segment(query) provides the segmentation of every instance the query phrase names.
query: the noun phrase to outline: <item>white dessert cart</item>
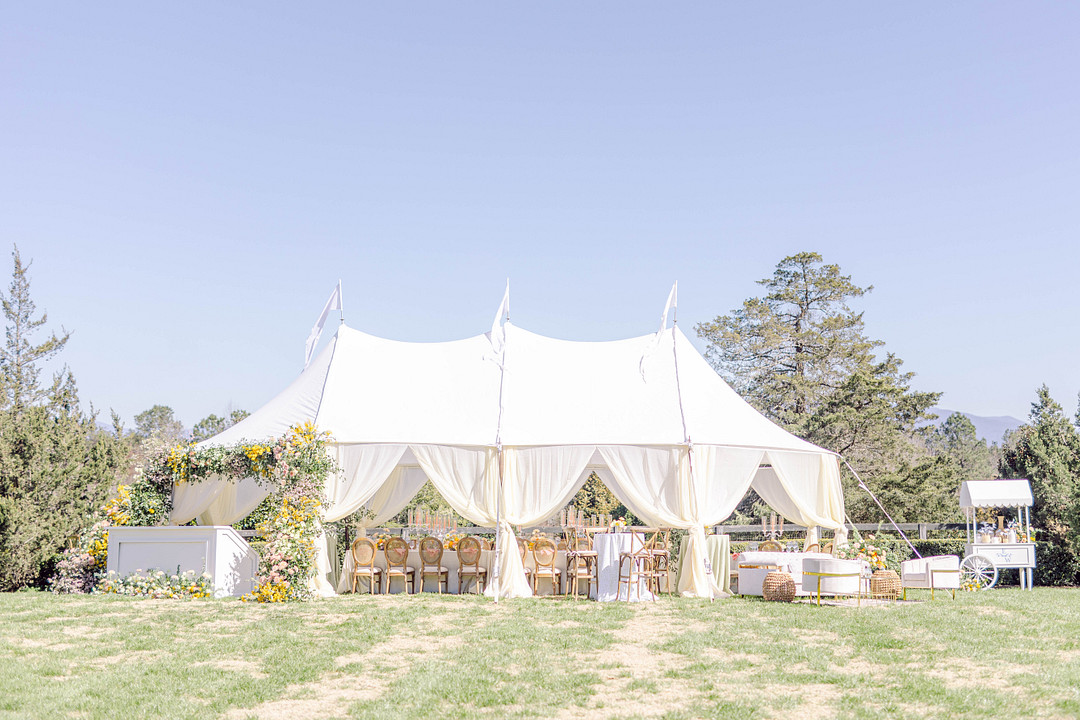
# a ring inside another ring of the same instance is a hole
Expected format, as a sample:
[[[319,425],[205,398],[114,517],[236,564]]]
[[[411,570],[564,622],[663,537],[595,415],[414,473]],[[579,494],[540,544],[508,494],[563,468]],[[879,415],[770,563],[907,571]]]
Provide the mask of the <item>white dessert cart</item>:
[[[964,558],[960,567],[962,584],[985,590],[994,587],[1001,569],[1019,569],[1020,588],[1030,590],[1033,585],[1033,572],[1036,562],[1034,545],[1030,522],[1030,509],[1034,501],[1029,482],[1025,479],[1002,480],[963,481],[960,493],[960,506],[965,512],[967,541]],[[1014,508],[1016,512],[1016,525],[1005,537],[1000,526],[991,534],[980,533],[975,512],[981,508]]]

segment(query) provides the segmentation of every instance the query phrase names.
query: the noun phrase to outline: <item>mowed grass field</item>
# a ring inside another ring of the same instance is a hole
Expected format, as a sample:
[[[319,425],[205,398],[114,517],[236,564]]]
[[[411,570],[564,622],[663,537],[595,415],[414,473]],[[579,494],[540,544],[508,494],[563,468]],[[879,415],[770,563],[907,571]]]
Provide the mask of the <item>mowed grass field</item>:
[[[1074,718],[1080,716],[1080,590],[1039,588],[1033,592],[1005,589],[936,597],[917,590],[917,602],[857,607],[772,604],[740,597],[712,603],[674,598],[634,605],[546,599],[494,603],[480,598],[449,596],[351,596],[287,606],[260,606],[231,601],[162,601],[26,592],[0,595],[0,717],[7,718],[427,718],[874,718]]]

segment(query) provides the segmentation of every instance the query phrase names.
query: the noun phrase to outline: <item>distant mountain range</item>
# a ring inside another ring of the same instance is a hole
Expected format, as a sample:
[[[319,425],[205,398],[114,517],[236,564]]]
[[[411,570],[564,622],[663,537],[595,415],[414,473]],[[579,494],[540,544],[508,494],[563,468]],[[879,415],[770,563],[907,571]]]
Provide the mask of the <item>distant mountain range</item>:
[[[1026,423],[1010,416],[983,417],[964,412],[960,412],[974,424],[977,437],[991,443],[1001,444],[1003,436],[1008,431],[1013,430]],[[941,424],[956,411],[938,407],[933,407],[929,410],[938,416],[936,420],[922,424],[936,426]]]

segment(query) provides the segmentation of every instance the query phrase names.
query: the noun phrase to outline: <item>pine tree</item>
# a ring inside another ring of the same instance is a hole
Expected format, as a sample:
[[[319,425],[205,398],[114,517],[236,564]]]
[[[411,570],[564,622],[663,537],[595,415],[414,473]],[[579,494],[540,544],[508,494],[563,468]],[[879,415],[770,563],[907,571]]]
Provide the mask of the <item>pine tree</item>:
[[[782,259],[771,277],[758,281],[767,290],[763,297],[750,298],[730,314],[696,326],[699,336],[708,342],[706,357],[728,383],[758,410],[800,437],[842,454],[861,469],[877,473],[893,471],[915,457],[911,440],[917,421],[930,417],[927,410],[940,398],[940,393],[914,392],[909,386],[914,373],[901,371],[902,361],[892,353],[876,359],[875,350],[884,344],[866,337],[862,313],[854,311],[847,303],[872,291],[872,287],[859,287],[834,264],[825,264],[819,253],[805,252]]]
[[[31,339],[35,332],[47,323],[47,313],[35,319],[36,306],[30,297],[29,263],[24,265],[16,245],[12,253],[14,268],[8,295],[0,294],[0,299],[6,324],[6,342],[0,350],[0,375],[3,379],[0,409],[11,408],[16,412],[47,399],[61,399],[74,383],[67,371],[56,374],[51,388],[45,390],[39,384],[40,363],[53,357],[63,349],[71,334],[63,330],[59,337],[54,333],[40,345],[32,344]]]
[[[92,512],[101,506],[117,472],[129,459],[129,447],[118,437],[98,429],[93,415],[84,415],[79,408],[78,392],[72,373],[66,369],[55,374],[50,388],[40,386],[40,363],[53,357],[63,349],[71,333],[53,334],[43,343],[35,345],[32,337],[47,322],[45,313],[35,320],[35,306],[29,294],[29,279],[16,247],[13,253],[14,269],[9,296],[2,298],[6,329],[6,344],[0,352],[0,472],[0,591],[35,584],[42,584],[68,541],[88,525]]]
[[[1033,525],[1042,532],[1040,538],[1070,549],[1073,555],[1080,555],[1080,434],[1066,416],[1061,405],[1054,401],[1044,384],[1038,391],[1029,416],[1029,422],[1007,436],[1003,449],[1000,469],[1003,477],[1026,478],[1031,481],[1034,503],[1031,512]]]

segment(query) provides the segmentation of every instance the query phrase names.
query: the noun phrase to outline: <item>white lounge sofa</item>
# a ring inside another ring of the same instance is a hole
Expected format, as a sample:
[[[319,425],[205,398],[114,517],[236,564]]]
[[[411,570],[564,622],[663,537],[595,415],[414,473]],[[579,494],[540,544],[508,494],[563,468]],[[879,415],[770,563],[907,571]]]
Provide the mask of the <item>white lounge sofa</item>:
[[[935,589],[946,589],[951,591],[955,600],[955,592],[960,586],[960,560],[955,554],[911,559],[901,563],[901,583],[906,601],[906,589],[911,588],[931,589],[931,599],[933,599]]]
[[[743,595],[762,596],[762,585],[768,573],[778,569],[791,574],[795,583],[797,595],[806,595],[803,586],[803,569],[805,560],[816,558],[829,559],[831,555],[824,553],[747,551],[736,555],[734,566],[738,576],[738,594]]]

